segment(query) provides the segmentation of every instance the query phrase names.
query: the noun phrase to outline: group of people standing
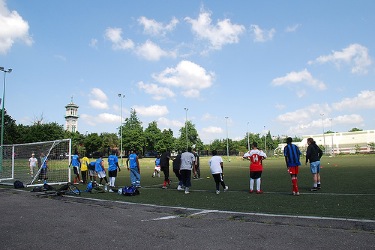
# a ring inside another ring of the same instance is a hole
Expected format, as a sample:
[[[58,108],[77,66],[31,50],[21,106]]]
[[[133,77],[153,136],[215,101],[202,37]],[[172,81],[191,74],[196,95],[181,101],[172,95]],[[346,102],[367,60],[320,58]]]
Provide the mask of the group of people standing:
[[[46,181],[47,179],[48,161],[47,157],[42,152],[40,155],[40,163],[38,160],[35,156],[35,153],[32,153],[32,154],[28,161],[29,161],[29,163],[30,177],[33,178],[35,177],[34,173],[37,167],[38,167],[39,174],[38,177],[38,181]],[[40,170],[39,172],[39,168],[40,166]]]
[[[167,189],[171,182],[169,173],[170,161],[173,160],[173,171],[178,180],[177,190],[184,190],[185,194],[190,194],[191,178],[200,179],[199,155],[189,147],[187,151],[180,154],[173,158],[168,150],[163,150],[162,154],[155,159],[155,168],[152,177],[156,176],[160,177],[160,171],[164,172],[164,180],[162,188]],[[105,189],[115,187],[115,181],[120,168],[116,151],[112,151],[108,158],[108,170],[109,182],[108,180],[102,156],[90,163],[87,156],[80,159],[77,150],[72,156],[70,164],[73,168],[75,184],[82,183],[87,183],[89,174],[90,181],[96,182],[96,175],[99,179],[99,185],[103,185],[103,181],[105,181]],[[244,154],[242,158],[250,160],[250,178],[249,193],[262,194],[261,183],[261,178],[263,170],[263,160],[267,158],[266,153],[258,149],[256,142],[253,142],[251,150]],[[301,152],[298,147],[292,143],[292,137],[286,139],[287,144],[284,148],[284,154],[287,170],[291,177],[292,187],[292,194],[297,196],[300,195],[298,185],[298,180]],[[306,160],[305,164],[310,163],[310,170],[313,176],[313,185],[310,191],[316,191],[321,189],[320,174],[320,162],[323,152],[312,138],[308,138],[307,143]],[[217,151],[213,149],[209,164],[211,173],[216,185],[216,194],[220,194],[220,185],[224,191],[228,190],[223,178],[223,161],[222,157],[217,155]],[[126,163],[130,176],[131,185],[137,188],[141,187],[141,176],[140,165],[138,156],[133,149],[127,159]],[[45,180],[47,179],[47,159],[41,155],[42,167],[38,177]],[[34,173],[34,169],[38,162],[33,153],[29,160],[30,172],[32,177]],[[82,177],[81,181],[80,173]]]
[[[264,192],[261,189],[261,177],[263,169],[262,161],[267,158],[266,154],[262,151],[257,148],[257,143],[254,142],[250,151],[244,154],[243,158],[250,160],[250,187],[249,192],[252,193],[254,192],[254,184],[256,181],[256,193],[261,194]],[[287,170],[291,177],[292,187],[292,194],[298,196],[300,195],[298,185],[298,180],[299,166],[301,165],[300,158],[302,154],[298,147],[294,144],[292,144],[292,138],[288,137],[286,140],[287,144],[284,148],[284,154]],[[310,170],[313,176],[313,187],[309,190],[314,191],[321,189],[320,176],[320,159],[323,154],[323,152],[312,138],[308,138],[307,141],[308,146],[306,153],[306,166],[309,161],[310,165]]]

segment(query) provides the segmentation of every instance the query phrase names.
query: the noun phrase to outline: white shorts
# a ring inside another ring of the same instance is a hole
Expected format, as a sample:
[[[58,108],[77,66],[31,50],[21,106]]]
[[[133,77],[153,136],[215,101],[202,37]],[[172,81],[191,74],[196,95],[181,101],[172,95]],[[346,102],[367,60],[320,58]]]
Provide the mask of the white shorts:
[[[159,172],[160,172],[160,166],[155,166],[155,168],[154,169]]]
[[[97,172],[97,174],[99,178],[102,178],[106,177],[106,172],[104,171],[101,171]]]

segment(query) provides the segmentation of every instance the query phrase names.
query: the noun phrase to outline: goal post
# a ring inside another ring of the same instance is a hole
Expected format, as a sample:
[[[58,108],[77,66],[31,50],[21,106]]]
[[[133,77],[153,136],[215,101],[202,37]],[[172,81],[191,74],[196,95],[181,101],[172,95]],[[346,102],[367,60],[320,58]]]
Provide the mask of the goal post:
[[[25,186],[31,186],[42,185],[45,179],[50,184],[59,184],[69,182],[71,181],[71,169],[68,167],[71,159],[71,139],[63,139],[60,140],[22,144],[4,145],[2,149],[3,154],[2,161],[2,170],[0,173],[0,184],[13,185],[14,181],[18,180],[24,183]],[[30,161],[35,162],[35,166],[31,166]]]

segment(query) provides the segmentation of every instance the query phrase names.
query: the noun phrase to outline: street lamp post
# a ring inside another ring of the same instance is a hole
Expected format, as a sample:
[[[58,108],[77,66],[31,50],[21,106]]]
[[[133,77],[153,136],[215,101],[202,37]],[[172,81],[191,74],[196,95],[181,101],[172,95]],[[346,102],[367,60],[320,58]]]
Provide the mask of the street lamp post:
[[[5,97],[6,79],[6,73],[11,73],[12,71],[12,69],[10,67],[7,71],[4,67],[0,67],[0,71],[2,71],[4,72],[3,89],[3,94],[1,102],[2,106],[1,125],[1,138],[0,145],[1,143],[0,161],[0,172],[2,172],[3,160],[3,152],[4,134],[4,124],[5,126],[4,117],[5,110],[4,109]]]
[[[322,113],[319,115],[323,118],[321,118],[322,122],[323,135],[323,139],[324,153],[326,153],[326,147],[325,136],[324,132],[325,134],[324,129],[324,123],[323,116],[324,118],[324,113]]]
[[[332,118],[329,119],[330,121],[331,130],[330,128],[331,132],[331,154],[334,155],[334,150],[333,137],[334,131],[333,133],[332,126]]]
[[[226,121],[226,131],[227,137],[226,135],[227,139],[226,137],[227,155],[228,160],[230,163],[229,155],[229,151],[228,136],[228,118],[230,117],[225,117]]]
[[[186,151],[188,151],[188,142],[189,142],[188,138],[188,134],[187,121],[187,116],[188,108],[185,107],[184,109],[186,114],[185,121],[185,125],[186,139]]]
[[[247,124],[247,137],[248,151],[250,151],[250,147],[249,136],[249,127],[248,129],[249,125],[249,121]]]
[[[120,97],[121,102],[120,113],[121,111],[120,118],[121,116],[120,121],[120,160],[121,164],[119,165],[123,166],[123,157],[122,159],[123,155],[122,156],[123,152],[123,142],[122,129],[123,115],[122,117],[123,98],[126,96],[122,94],[118,94],[119,99]]]
[[[264,137],[265,141],[264,143],[265,143],[264,147],[265,145],[264,152],[266,152],[266,141],[267,135],[266,131],[267,133],[266,128],[264,125],[265,139]]]

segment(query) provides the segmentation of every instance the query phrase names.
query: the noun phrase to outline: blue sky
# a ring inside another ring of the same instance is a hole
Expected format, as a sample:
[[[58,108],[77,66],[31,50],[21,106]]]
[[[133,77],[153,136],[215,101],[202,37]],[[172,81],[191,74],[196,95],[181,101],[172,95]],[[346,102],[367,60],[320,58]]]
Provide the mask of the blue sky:
[[[145,128],[151,121],[157,121],[159,129],[171,128],[177,138],[179,129],[184,126],[186,116],[195,126],[203,142],[208,143],[214,139],[225,139],[227,135],[234,140],[244,138],[247,132],[264,134],[268,130],[273,135],[299,136],[320,133],[324,130],[347,131],[354,127],[365,129],[374,129],[375,119],[375,69],[374,64],[375,42],[375,1],[324,0],[312,1],[193,1],[151,0],[126,1],[72,0],[58,1],[38,0],[34,1],[14,0],[10,1],[0,0],[0,66],[13,69],[12,73],[6,75],[6,89],[5,108],[18,124],[30,125],[37,119],[64,124],[65,107],[72,99],[79,107],[79,133],[117,132],[121,118],[121,99],[118,94],[126,95],[122,101],[123,118],[129,117],[130,108],[135,109]]]

